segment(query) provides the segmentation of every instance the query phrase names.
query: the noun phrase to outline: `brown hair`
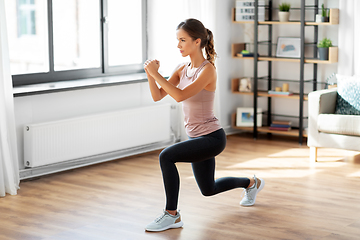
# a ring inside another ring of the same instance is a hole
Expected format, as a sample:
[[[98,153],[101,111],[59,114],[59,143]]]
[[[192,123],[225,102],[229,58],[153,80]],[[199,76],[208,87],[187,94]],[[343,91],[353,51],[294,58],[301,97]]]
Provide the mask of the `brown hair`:
[[[204,27],[204,26],[199,20],[191,18],[189,18],[182,22],[177,26],[177,30],[182,29],[186,31],[190,36],[193,40],[200,39],[201,39],[201,44],[200,48],[202,49],[205,48],[205,52],[207,57],[207,59],[213,66],[215,62],[215,59],[217,55],[214,48],[214,41],[212,32],[208,29]]]

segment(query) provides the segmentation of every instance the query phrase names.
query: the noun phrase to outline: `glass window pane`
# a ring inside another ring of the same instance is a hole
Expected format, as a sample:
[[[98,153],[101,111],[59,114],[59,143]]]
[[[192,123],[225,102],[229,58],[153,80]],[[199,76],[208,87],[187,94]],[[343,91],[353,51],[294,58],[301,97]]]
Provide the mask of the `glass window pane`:
[[[54,67],[55,71],[89,68],[97,68],[101,67],[101,58],[100,51],[101,47],[100,42],[100,7],[99,0],[53,0],[53,6],[54,56]]]
[[[5,0],[7,23],[7,28],[9,45],[11,72],[13,75],[20,74],[47,72],[49,71],[48,44],[47,0],[41,0],[34,1],[26,0],[20,0],[16,1],[12,0]]]
[[[142,0],[108,0],[108,13],[109,25],[108,37],[109,65],[112,66],[119,65],[136,64],[143,63],[142,54],[143,50],[142,41]]]

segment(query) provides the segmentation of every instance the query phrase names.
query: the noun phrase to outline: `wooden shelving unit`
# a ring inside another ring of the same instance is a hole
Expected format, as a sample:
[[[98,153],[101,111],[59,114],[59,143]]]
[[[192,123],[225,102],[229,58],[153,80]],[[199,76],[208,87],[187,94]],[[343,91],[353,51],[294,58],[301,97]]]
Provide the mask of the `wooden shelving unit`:
[[[247,43],[235,43],[231,45],[231,53],[233,58],[237,59],[250,60],[254,62],[254,74],[252,78],[253,82],[253,92],[239,92],[239,78],[231,79],[231,90],[233,94],[248,95],[253,96],[253,103],[254,113],[257,108],[258,97],[266,97],[268,104],[267,110],[264,112],[267,116],[266,126],[259,127],[255,124],[257,121],[257,114],[254,115],[254,127],[242,127],[236,126],[236,113],[232,114],[232,127],[236,129],[253,132],[255,139],[258,132],[279,134],[299,137],[299,143],[302,144],[304,137],[308,137],[304,130],[303,118],[307,118],[304,114],[303,109],[304,101],[308,101],[308,95],[304,93],[304,82],[313,84],[313,91],[317,90],[317,64],[332,64],[338,62],[338,47],[331,47],[329,50],[329,59],[326,61],[317,59],[318,26],[337,25],[339,22],[339,9],[330,9],[329,22],[323,23],[305,20],[305,11],[310,10],[314,12],[313,19],[319,11],[319,2],[315,0],[313,5],[305,5],[305,0],[301,0],[301,7],[295,10],[300,10],[300,20],[296,21],[284,22],[274,21],[272,17],[274,9],[272,7],[273,1],[269,0],[269,5],[264,7],[268,13],[268,20],[264,21],[257,21],[258,0],[255,0],[255,21],[235,21],[235,7],[232,11],[232,22],[235,24],[254,24],[254,47],[253,56],[243,57],[241,51],[246,49]],[[301,41],[301,51],[300,58],[290,58],[274,57],[272,49],[273,45],[277,45],[272,43],[273,26],[278,26],[281,25],[298,25],[300,28],[299,37]],[[300,67],[300,74],[299,81],[295,80],[288,80],[299,84],[299,93],[290,96],[278,95],[272,95],[268,94],[268,90],[272,90],[272,82],[280,79],[272,79],[272,62],[287,62],[298,63]],[[285,116],[271,113],[271,98],[278,98],[299,100],[299,114],[296,116]],[[296,117],[299,121],[299,126],[288,131],[270,130],[268,126],[271,124],[272,116],[281,117]],[[258,27],[265,24],[268,28],[268,41],[264,41],[258,42]],[[268,72],[267,76],[258,78],[258,61],[267,62],[268,66]],[[304,80],[304,64],[313,64],[313,80]],[[314,33],[314,41],[310,43],[305,43],[305,26],[313,27]],[[258,45],[263,44],[268,45],[268,50],[266,56],[258,54]],[[267,81],[267,90],[262,90],[258,89],[258,83],[259,79]],[[314,47],[313,57],[305,57],[305,47]]]
[[[266,133],[280,134],[281,135],[294,136],[294,137],[298,136],[299,132],[299,130],[297,129],[292,129],[287,131],[271,130],[267,126],[263,126],[261,127],[257,127],[257,131],[259,132]],[[253,127],[242,127],[236,126],[236,113],[233,113],[232,116],[231,125],[232,123],[232,128],[240,130],[249,131],[253,131]],[[307,137],[307,135],[305,131],[303,131],[303,137]]]
[[[272,97],[279,98],[296,99],[300,99],[300,95],[296,93],[292,95],[288,96],[280,95],[272,95],[267,93],[269,92],[265,91],[258,90],[257,93],[259,97]],[[235,78],[237,79],[232,79],[231,88],[232,93],[237,94],[248,95],[252,95],[255,93],[251,92],[241,92],[237,89],[239,89],[239,78]],[[304,100],[308,101],[308,97],[307,94],[304,94]]]

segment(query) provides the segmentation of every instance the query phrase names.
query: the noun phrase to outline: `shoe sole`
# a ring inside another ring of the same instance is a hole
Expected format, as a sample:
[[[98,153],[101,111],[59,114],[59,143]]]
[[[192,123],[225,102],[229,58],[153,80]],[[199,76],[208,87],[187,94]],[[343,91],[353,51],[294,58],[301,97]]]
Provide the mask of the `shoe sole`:
[[[159,229],[145,229],[146,231],[153,232],[157,232],[164,231],[170,229],[179,228],[183,226],[183,222],[181,220],[180,222],[172,224],[163,228]]]
[[[259,178],[259,179],[261,182],[260,186],[259,187],[255,196],[253,204],[239,204],[242,206],[253,206],[255,203],[257,195],[260,191],[264,188],[265,182],[263,179]]]

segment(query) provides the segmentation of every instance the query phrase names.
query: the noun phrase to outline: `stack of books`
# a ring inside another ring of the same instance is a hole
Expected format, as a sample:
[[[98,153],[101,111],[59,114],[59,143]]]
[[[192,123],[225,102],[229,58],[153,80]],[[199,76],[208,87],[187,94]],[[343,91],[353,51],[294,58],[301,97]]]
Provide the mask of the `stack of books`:
[[[270,126],[269,129],[271,130],[288,131],[291,129],[291,122],[289,121],[273,121]]]
[[[268,93],[270,95],[277,95],[286,96],[290,96],[294,94],[291,92],[287,92],[277,91],[269,90]]]
[[[236,55],[239,57],[254,57],[254,53],[241,53],[243,52],[239,53]],[[260,55],[258,52],[258,57],[260,57]]]

